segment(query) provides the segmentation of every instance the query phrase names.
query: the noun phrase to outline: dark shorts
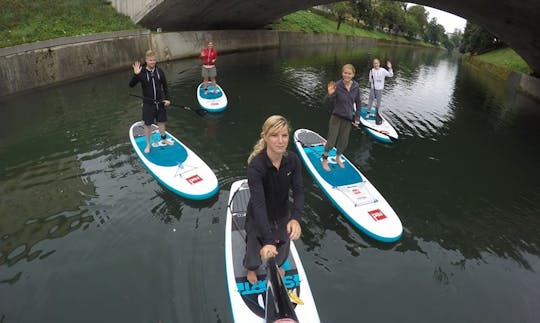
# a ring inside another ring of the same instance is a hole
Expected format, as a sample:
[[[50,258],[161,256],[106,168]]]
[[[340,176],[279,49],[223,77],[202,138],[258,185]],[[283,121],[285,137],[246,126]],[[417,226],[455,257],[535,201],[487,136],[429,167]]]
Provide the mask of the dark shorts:
[[[146,126],[147,125],[151,125],[154,121],[154,120],[159,123],[162,123],[167,121],[166,109],[165,108],[163,104],[159,104],[157,107],[156,104],[152,104],[144,103],[142,109],[142,118]]]

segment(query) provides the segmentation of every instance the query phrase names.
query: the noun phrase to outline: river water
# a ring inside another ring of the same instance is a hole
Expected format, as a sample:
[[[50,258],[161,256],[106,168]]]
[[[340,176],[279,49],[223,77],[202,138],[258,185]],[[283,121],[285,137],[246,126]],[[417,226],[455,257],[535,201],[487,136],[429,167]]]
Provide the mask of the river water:
[[[382,111],[401,134],[398,144],[380,144],[361,131],[352,132],[346,156],[360,168],[399,214],[405,230],[397,243],[381,243],[367,237],[339,214],[304,169],[306,193],[304,233],[297,244],[322,322],[536,322],[540,316],[540,148],[540,105],[504,85],[461,64],[459,58],[440,51],[397,47],[352,48],[331,46],[327,47],[298,47],[221,55],[218,64],[219,81],[229,96],[229,108],[223,113],[202,118],[191,112],[170,107],[168,129],[198,154],[214,169],[220,183],[220,192],[209,200],[193,202],[172,194],[154,180],[137,159],[128,140],[129,125],[140,119],[139,100],[129,96],[130,69],[39,91],[1,101],[0,158],[0,322],[232,322],[224,272],[224,230],[227,199],[231,182],[245,177],[246,160],[267,115],[282,114],[291,121],[293,128],[309,128],[326,136],[329,110],[320,104],[328,81],[339,79],[342,64],[354,63],[363,94],[367,101],[367,75],[372,57],[391,58],[397,75],[387,80]],[[160,64],[168,76],[174,103],[196,107],[195,88],[200,79],[197,59]],[[138,87],[130,93],[141,94]]]

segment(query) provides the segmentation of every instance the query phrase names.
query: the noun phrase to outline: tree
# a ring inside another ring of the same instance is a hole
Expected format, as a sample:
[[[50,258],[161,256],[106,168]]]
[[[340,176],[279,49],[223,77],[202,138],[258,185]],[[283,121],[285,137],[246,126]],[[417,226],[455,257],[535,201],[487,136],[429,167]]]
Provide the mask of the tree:
[[[428,24],[427,27],[426,31],[426,35],[427,41],[433,44],[437,44],[442,43],[446,35],[444,26],[441,25],[437,23],[437,19],[436,18],[432,18]]]
[[[406,15],[413,18],[419,26],[420,30],[419,35],[424,36],[428,23],[428,17],[429,13],[426,11],[424,7],[419,5],[414,5],[416,6],[409,7],[407,11]]]
[[[454,29],[454,32],[449,35],[449,39],[453,46],[453,48],[459,48],[461,44],[463,37],[463,32],[459,29]]]
[[[381,24],[386,27],[395,32],[404,30],[405,20],[405,16],[400,3],[392,1],[383,1],[377,8],[381,15]]]
[[[358,22],[362,21],[365,27],[369,29],[374,29],[374,12],[372,0],[350,0],[350,4],[352,11],[353,16]]]
[[[461,44],[459,48],[460,53],[464,53],[469,52],[473,54],[480,54],[499,48],[507,46],[495,36],[486,29],[484,27],[467,22],[463,35]]]
[[[420,26],[416,20],[410,15],[406,14],[405,17],[405,22],[404,26],[407,37],[412,38],[416,38],[417,35],[421,34],[422,31]]]
[[[340,27],[342,22],[345,21],[346,16],[352,12],[353,11],[350,5],[349,1],[344,1],[342,2],[334,3],[330,5],[330,9],[336,18],[337,20],[337,29],[338,31]]]

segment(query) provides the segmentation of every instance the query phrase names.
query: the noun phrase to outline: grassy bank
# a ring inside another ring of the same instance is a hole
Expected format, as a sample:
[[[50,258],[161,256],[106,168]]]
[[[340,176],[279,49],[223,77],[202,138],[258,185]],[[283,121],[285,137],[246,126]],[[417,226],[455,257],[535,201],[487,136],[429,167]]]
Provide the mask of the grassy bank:
[[[283,17],[280,21],[270,25],[268,27],[275,30],[282,30],[301,31],[319,33],[334,33],[353,36],[365,37],[397,41],[405,43],[429,47],[434,47],[433,45],[418,41],[409,40],[403,37],[395,36],[379,31],[372,31],[356,27],[346,23],[342,23],[339,30],[337,30],[337,22],[312,12],[309,10],[302,10]]]
[[[136,29],[141,28],[131,22],[129,17],[120,14],[105,0],[26,0],[13,0],[9,1],[1,1],[0,20],[0,47],[7,47],[42,40],[103,32]]]
[[[529,74],[531,70],[527,63],[513,50],[510,48],[505,48],[503,49],[496,50],[480,55],[474,56],[475,59],[488,63],[504,67],[504,68]]]

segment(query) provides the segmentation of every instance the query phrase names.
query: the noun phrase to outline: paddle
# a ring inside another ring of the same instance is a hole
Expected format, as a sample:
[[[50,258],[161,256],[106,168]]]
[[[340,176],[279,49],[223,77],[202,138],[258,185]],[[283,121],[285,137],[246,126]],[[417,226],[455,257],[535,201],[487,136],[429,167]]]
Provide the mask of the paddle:
[[[196,113],[201,117],[206,115],[207,113],[207,111],[203,109],[193,109],[187,106],[178,105],[171,103],[170,106],[182,108],[186,110],[192,111]],[[144,100],[151,101],[155,103],[159,103],[157,101],[151,98],[141,96],[129,93],[127,93],[131,96],[139,98]]]
[[[267,284],[266,293],[265,316],[265,321],[274,323],[283,322],[297,323],[298,319],[295,312],[289,297],[287,290],[279,273],[275,258],[274,256],[267,259]]]

